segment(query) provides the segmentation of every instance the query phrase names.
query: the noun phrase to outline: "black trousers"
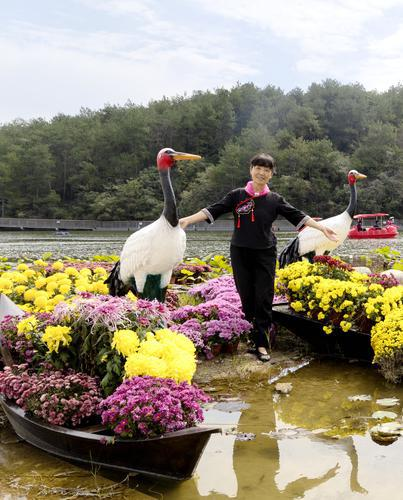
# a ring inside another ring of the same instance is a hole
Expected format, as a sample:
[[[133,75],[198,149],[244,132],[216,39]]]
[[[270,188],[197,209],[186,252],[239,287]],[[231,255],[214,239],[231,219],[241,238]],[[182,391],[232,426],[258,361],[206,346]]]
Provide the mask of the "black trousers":
[[[251,338],[255,344],[256,348],[261,347],[269,348],[268,330],[272,322],[272,305],[274,294],[274,284],[276,264],[276,247],[265,249],[255,249],[231,245],[230,252],[234,278],[237,290],[240,296],[243,311],[245,315],[245,319],[253,324],[253,329]]]

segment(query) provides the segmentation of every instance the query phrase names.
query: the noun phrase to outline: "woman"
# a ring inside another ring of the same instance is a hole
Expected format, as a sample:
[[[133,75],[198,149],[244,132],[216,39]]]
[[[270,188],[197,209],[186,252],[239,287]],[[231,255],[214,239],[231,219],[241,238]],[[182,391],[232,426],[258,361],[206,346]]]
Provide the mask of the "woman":
[[[250,171],[251,179],[244,188],[239,188],[230,192],[221,200],[192,215],[180,219],[179,224],[184,229],[190,224],[206,221],[212,223],[221,215],[232,212],[234,216],[234,229],[231,241],[230,253],[236,287],[241,299],[242,307],[245,317],[253,326],[251,338],[255,345],[255,352],[258,359],[264,362],[271,360],[268,353],[269,343],[267,334],[272,322],[272,303],[274,295],[274,284],[277,252],[276,247],[276,238],[272,230],[272,225],[278,215],[282,215],[298,229],[305,225],[321,230],[330,240],[337,240],[335,232],[312,219],[307,215],[289,204],[282,196],[269,190],[268,184],[275,171],[275,162],[271,156],[263,153],[253,157],[250,162]]]

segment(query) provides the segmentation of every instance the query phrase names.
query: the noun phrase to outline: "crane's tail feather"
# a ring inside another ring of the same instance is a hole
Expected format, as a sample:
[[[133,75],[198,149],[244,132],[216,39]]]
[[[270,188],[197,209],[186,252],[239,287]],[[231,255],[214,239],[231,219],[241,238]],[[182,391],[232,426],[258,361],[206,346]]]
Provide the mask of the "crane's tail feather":
[[[296,236],[291,242],[289,242],[279,255],[279,267],[282,268],[291,263],[296,262],[301,260],[299,253],[299,240]]]
[[[109,290],[109,294],[113,296],[122,296],[126,295],[130,290],[136,295],[138,295],[137,287],[136,286],[135,280],[133,277],[130,283],[126,284],[120,279],[120,261],[118,261],[113,268],[110,274],[104,283],[108,285]]]

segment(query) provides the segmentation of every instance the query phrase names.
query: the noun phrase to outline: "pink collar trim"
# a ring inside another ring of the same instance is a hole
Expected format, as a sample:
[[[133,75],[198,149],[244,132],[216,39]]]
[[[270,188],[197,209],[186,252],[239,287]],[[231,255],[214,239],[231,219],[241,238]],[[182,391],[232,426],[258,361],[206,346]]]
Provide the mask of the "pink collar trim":
[[[265,186],[261,192],[257,193],[254,190],[253,185],[253,181],[249,181],[245,187],[246,193],[253,197],[258,197],[263,196],[268,194],[270,190],[268,186],[266,184]]]

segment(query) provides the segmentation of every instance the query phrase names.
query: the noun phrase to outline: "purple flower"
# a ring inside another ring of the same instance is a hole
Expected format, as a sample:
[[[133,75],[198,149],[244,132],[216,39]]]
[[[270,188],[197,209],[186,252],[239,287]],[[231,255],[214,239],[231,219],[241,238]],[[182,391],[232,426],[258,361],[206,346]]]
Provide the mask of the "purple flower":
[[[64,425],[74,427],[78,425],[87,418],[97,415],[98,407],[101,397],[97,379],[86,374],[74,372],[73,370],[62,371],[50,371],[46,369],[39,373],[33,373],[27,369],[27,364],[5,367],[0,374],[0,391],[6,398],[14,401],[26,411],[35,415],[39,418],[54,425]]]
[[[171,379],[167,379],[145,376],[131,378],[119,386],[113,394],[101,402],[99,406],[103,423],[116,434],[122,437],[152,437],[193,426],[204,419],[200,404],[209,400],[208,396],[198,388],[185,382],[178,383]]]
[[[236,290],[232,276],[226,275],[193,287],[188,293],[203,298],[204,302],[194,306],[186,305],[171,312],[172,328],[182,333],[192,340],[199,351],[204,351],[207,355],[209,352],[209,344],[220,342],[232,342],[238,340],[240,336],[251,329],[251,324],[244,319],[239,296]]]

